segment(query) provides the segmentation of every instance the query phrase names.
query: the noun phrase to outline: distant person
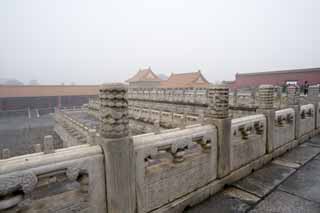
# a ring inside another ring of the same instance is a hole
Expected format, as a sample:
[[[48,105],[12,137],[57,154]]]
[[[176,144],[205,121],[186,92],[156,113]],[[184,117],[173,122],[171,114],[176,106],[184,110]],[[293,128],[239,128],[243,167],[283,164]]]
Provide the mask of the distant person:
[[[305,81],[303,88],[304,92],[304,95],[307,95],[308,93],[309,86],[308,81]]]

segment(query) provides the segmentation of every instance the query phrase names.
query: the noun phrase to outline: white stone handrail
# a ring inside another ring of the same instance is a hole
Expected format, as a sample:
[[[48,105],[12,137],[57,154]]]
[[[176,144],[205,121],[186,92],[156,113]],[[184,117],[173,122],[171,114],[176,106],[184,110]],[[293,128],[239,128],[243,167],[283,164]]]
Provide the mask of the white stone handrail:
[[[288,108],[284,109],[275,111],[275,116],[274,123],[275,121],[275,126],[277,126],[281,127],[285,125],[289,125],[293,123],[294,123],[295,118],[295,114],[294,109],[290,108]]]
[[[106,212],[105,183],[103,156],[102,150],[99,146],[81,145],[68,148],[55,150],[53,153],[47,154],[43,152],[14,157],[0,161],[0,195],[5,197],[0,198],[0,210],[7,208],[14,208],[18,211],[23,206],[32,209],[34,200],[32,198],[32,193],[39,187],[46,183],[48,184],[53,181],[64,176],[66,180],[73,181],[77,181],[83,189],[81,193],[88,194],[89,198],[88,203],[90,212]],[[44,207],[40,210],[45,212],[49,210]],[[64,201],[60,201],[62,205]]]
[[[200,123],[200,119],[199,116],[198,116],[187,114],[176,113],[150,109],[149,108],[135,107],[129,107],[129,114],[130,118],[138,120],[141,120],[145,122],[152,123],[158,121],[160,122],[162,126],[168,127],[177,126],[177,124],[186,125],[198,123]]]
[[[313,117],[314,115],[314,105],[312,104],[305,104],[307,105],[302,105],[300,109],[300,114],[302,119],[305,119],[307,117]]]
[[[275,111],[275,114],[273,124],[273,128],[272,132],[273,138],[268,141],[269,145],[269,151],[274,150],[275,150],[288,143],[293,141],[295,138],[296,119],[295,110],[292,108],[286,108],[288,109],[284,109]]]
[[[263,114],[259,114],[240,118],[232,119],[231,132],[231,145],[230,149],[231,153],[231,170],[237,169],[255,159],[265,154],[266,152],[266,144],[267,142],[266,137],[267,127],[266,122],[266,118]]]
[[[215,179],[217,175],[217,131],[215,127],[211,125],[195,125],[188,126],[184,129],[160,132],[159,134],[146,134],[133,137],[134,147],[136,155],[136,181],[138,208],[138,212],[146,212],[159,207],[180,197],[202,186]],[[183,179],[176,178],[180,176]]]
[[[300,123],[299,132],[300,136],[304,135],[312,131],[315,127],[315,106],[312,104],[305,104],[307,105],[302,105],[300,108]]]
[[[195,89],[143,89],[145,90],[137,89],[133,89],[129,90],[128,95],[128,99],[136,100],[163,101],[172,102],[176,102],[198,104],[207,104],[207,89],[203,88],[199,88]]]

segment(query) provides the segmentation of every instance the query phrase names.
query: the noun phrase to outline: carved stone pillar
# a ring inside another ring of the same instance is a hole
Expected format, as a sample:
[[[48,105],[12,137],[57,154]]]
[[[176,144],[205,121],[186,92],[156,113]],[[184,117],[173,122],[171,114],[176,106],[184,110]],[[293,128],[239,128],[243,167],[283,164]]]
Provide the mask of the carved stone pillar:
[[[272,85],[260,85],[259,88],[259,108],[262,109],[273,109],[274,97],[274,86]]]
[[[217,127],[218,133],[218,177],[220,178],[224,177],[230,173],[231,163],[230,155],[231,147],[231,120],[228,115],[229,103],[229,88],[222,85],[217,86],[213,86],[208,89],[208,112],[207,114],[210,119],[210,123]]]
[[[288,105],[291,106],[295,105],[299,105],[300,103],[299,98],[300,100],[300,91],[299,87],[294,85],[290,85],[289,87],[288,85],[287,92]]]
[[[294,109],[295,113],[295,139],[298,139],[300,136],[300,117],[301,119],[300,112],[300,89],[298,86],[294,85],[290,85],[287,89],[287,98],[288,106]]]
[[[267,152],[269,153],[273,151],[274,147],[273,143],[274,139],[273,140],[274,121],[275,117],[274,100],[274,86],[272,85],[261,85],[260,84],[258,94],[259,92],[259,108],[257,109],[257,113],[261,113],[265,115],[266,116],[267,126]]]
[[[107,191],[108,212],[123,213],[123,212],[132,213],[135,211],[136,200],[135,193],[135,165],[133,141],[129,134],[128,106],[128,102],[126,98],[127,88],[124,84],[105,84],[101,86],[99,95],[100,101],[100,114],[101,122],[100,133],[101,139],[99,142],[103,149],[105,158],[105,162]]]
[[[208,107],[209,112],[208,114],[213,118],[219,119],[223,119],[228,118],[229,106],[229,88],[226,87],[221,85],[218,86],[210,87],[208,93],[209,104]]]

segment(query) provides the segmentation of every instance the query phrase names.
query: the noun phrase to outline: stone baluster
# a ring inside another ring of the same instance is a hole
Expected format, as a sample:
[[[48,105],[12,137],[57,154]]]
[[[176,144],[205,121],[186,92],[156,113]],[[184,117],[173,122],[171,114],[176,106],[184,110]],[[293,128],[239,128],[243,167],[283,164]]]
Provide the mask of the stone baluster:
[[[250,93],[251,97],[251,105],[253,106],[255,104],[256,100],[256,88],[254,87],[252,88],[251,89],[251,95]]]
[[[170,114],[170,126],[171,124],[174,128],[175,126],[174,118],[174,114],[172,111]]]
[[[300,88],[296,85],[289,85],[287,89],[287,100],[288,106],[294,109],[295,113],[295,139],[298,139],[300,136],[300,122],[301,118],[300,111]]]
[[[10,158],[10,150],[6,148],[2,150],[2,159],[6,159]]]
[[[53,137],[50,135],[48,135],[44,137],[44,154],[48,154],[56,152],[55,151],[53,141]]]
[[[208,111],[207,115],[211,123],[217,127],[218,131],[218,177],[221,178],[226,176],[230,173],[231,163],[230,155],[231,145],[231,120],[228,115],[229,107],[229,90],[226,86],[222,85],[218,85],[209,87],[208,92]]]
[[[159,125],[161,126],[162,118],[162,112],[160,109],[159,112],[157,120],[159,121]]]
[[[199,113],[198,120],[202,126],[203,125],[205,124],[205,113],[206,112],[202,111]]]
[[[257,109],[257,113],[261,113],[265,115],[266,116],[267,126],[267,152],[269,152],[269,153],[273,151],[273,137],[274,121],[275,117],[274,100],[274,86],[272,85],[260,85],[258,89],[259,99],[259,108]]]
[[[299,87],[294,85],[290,85],[289,87],[288,85],[287,92],[288,106],[292,106],[299,105],[300,103],[300,91]]]
[[[182,89],[182,95],[181,93],[182,98],[181,96],[181,102],[186,103],[186,98],[185,93],[186,93],[185,89]]]
[[[136,208],[135,185],[135,165],[133,141],[129,134],[128,105],[128,100],[126,99],[127,87],[122,84],[103,84],[100,89],[99,96],[101,104],[100,109],[101,122],[100,129],[100,138],[99,142],[105,154],[105,163],[106,175],[108,212],[119,212],[134,213]]]
[[[278,96],[279,98],[279,108],[283,107],[282,106],[282,100],[283,96],[282,98],[283,87],[281,86],[279,86]]]
[[[39,144],[34,144],[33,147],[35,153],[38,153],[42,151],[41,149],[41,145]]]
[[[158,120],[154,121],[153,126],[153,130],[154,134],[160,134],[160,122],[161,121]]]
[[[238,101],[238,97],[237,99],[238,94],[238,90],[236,88],[233,92],[233,105],[236,106]]]
[[[187,115],[185,111],[180,119],[180,126],[179,124],[180,129],[185,129],[187,125]]]
[[[87,136],[87,143],[91,145],[93,145],[97,144],[96,137],[96,129],[88,129]]]
[[[308,98],[309,102],[310,102],[314,105],[315,109],[315,118],[319,117],[318,116],[319,112],[319,105],[318,107],[319,99],[319,91],[320,87],[319,84],[317,85],[313,85],[309,87],[308,94]],[[318,119],[315,119],[315,129],[318,129],[319,127],[317,120]]]

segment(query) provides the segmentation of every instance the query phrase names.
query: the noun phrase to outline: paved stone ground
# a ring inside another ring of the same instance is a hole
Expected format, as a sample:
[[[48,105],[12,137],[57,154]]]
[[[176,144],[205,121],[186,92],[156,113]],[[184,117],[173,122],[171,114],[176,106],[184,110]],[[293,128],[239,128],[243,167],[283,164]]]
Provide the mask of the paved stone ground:
[[[262,213],[320,213],[320,135],[318,135],[275,160],[264,167],[230,186],[221,192],[213,196],[202,203],[185,211],[185,213],[235,213],[239,212]]]

